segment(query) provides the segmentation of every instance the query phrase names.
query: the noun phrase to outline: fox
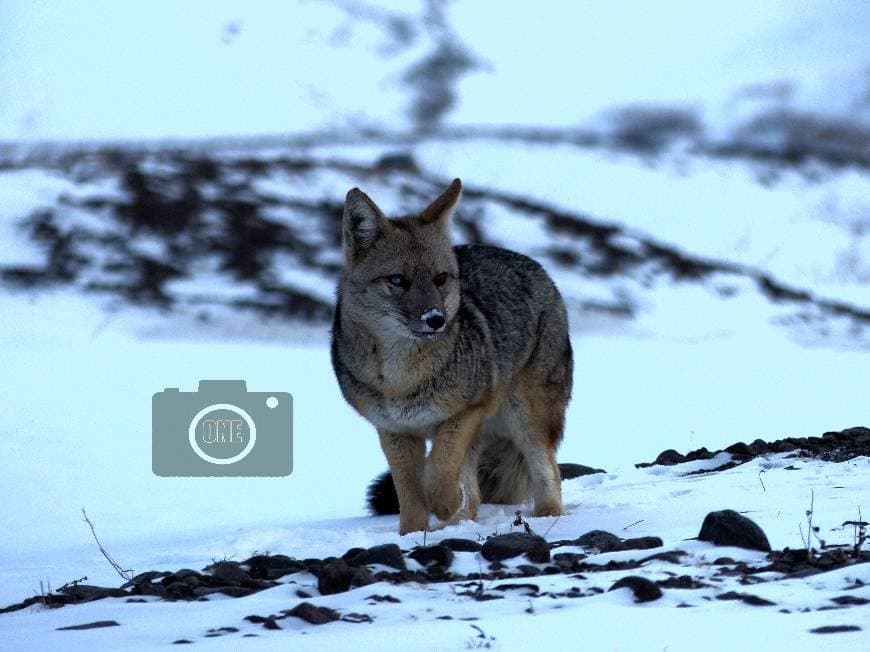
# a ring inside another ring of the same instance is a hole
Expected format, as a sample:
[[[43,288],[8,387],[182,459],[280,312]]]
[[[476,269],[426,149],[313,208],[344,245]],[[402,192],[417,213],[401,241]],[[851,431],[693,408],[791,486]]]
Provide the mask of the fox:
[[[562,514],[561,477],[555,454],[563,438],[566,412],[572,392],[573,360],[566,307],[556,285],[540,264],[526,256],[504,248],[473,244],[454,246],[450,226],[462,193],[462,182],[458,178],[419,214],[389,219],[371,198],[357,187],[346,193],[342,220],[344,267],[338,283],[331,339],[331,362],[341,393],[350,406],[376,429],[387,464],[398,501],[400,535],[428,529],[431,513],[443,524],[476,518],[481,503],[519,504],[533,498],[534,516],[554,516]]]

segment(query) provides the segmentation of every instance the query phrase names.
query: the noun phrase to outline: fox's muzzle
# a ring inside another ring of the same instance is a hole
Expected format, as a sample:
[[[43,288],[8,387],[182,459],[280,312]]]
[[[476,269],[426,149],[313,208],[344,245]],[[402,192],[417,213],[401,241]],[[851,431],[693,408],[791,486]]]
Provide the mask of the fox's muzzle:
[[[444,330],[446,320],[442,311],[436,308],[430,308],[421,315],[420,319],[421,325],[421,329],[423,333],[438,333]]]

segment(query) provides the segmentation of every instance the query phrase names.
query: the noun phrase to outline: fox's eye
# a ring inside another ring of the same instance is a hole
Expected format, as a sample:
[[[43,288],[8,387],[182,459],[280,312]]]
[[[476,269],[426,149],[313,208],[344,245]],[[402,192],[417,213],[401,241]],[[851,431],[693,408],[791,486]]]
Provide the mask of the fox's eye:
[[[434,277],[433,281],[435,285],[441,287],[446,281],[449,275],[445,272],[442,272]]]
[[[407,288],[409,284],[407,280],[403,275],[399,274],[395,274],[388,277],[390,284],[397,287]]]

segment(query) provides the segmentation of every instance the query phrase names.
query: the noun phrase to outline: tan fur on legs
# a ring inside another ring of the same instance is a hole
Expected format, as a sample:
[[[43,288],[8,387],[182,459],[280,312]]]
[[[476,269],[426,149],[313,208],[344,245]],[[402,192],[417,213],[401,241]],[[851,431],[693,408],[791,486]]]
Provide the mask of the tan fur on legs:
[[[400,508],[400,519],[399,528],[400,534],[424,530],[428,528],[429,514],[422,482],[425,459],[425,441],[417,436],[397,434],[379,430],[380,443],[388,462],[398,497]]]
[[[533,491],[535,516],[554,516],[562,514],[561,479],[555,456],[554,442],[561,440],[564,424],[564,415],[567,399],[560,399],[560,394],[565,395],[563,391],[534,377],[533,372],[527,370],[522,373],[519,388],[523,404],[527,426],[525,436],[519,445],[527,461]]]
[[[440,425],[427,461],[424,476],[424,484],[429,508],[440,519],[446,521],[454,515],[462,504],[462,493],[460,489],[460,470],[485,418],[491,410],[491,403],[474,405],[450,418]]]

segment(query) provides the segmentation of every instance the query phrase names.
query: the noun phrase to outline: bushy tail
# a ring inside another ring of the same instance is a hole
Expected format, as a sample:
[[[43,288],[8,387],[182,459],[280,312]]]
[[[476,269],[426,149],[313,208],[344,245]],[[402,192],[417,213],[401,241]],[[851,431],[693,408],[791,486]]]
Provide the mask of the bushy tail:
[[[481,461],[478,467],[478,477],[483,503],[517,504],[524,501],[530,495],[531,485],[527,464],[524,458],[516,447],[506,440],[492,442],[480,457]],[[379,476],[369,485],[367,493],[367,505],[373,515],[399,514],[398,498],[391,473],[387,471]],[[558,465],[562,480],[605,471],[577,464],[565,463]]]

